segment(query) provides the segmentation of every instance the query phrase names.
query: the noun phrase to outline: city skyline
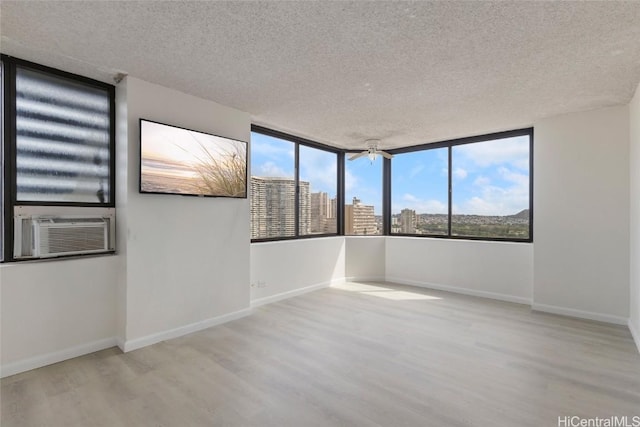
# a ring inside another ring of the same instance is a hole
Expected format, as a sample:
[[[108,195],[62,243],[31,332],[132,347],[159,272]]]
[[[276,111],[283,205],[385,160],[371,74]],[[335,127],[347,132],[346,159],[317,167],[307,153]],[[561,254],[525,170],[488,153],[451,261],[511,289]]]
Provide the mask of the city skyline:
[[[251,239],[290,237],[298,235],[332,234],[337,232],[337,198],[330,198],[326,192],[309,192],[309,181],[299,181],[299,203],[296,207],[296,182],[293,178],[261,177],[252,176],[250,181],[253,195],[251,199]],[[419,214],[414,210],[406,208],[399,214],[391,214],[391,234],[426,235],[478,236],[509,238],[526,238],[530,235],[528,208],[515,215],[499,216],[452,214]],[[383,231],[382,217],[374,214],[374,206],[364,204],[355,196],[350,204],[345,204],[344,217],[344,231],[346,235],[378,235]]]
[[[292,237],[296,235],[296,220],[298,225],[297,233],[301,235],[330,234],[337,232],[337,197],[330,198],[327,192],[309,192],[309,182],[300,180],[299,185],[299,196],[298,213],[296,217],[295,188],[295,180],[291,178],[251,176],[251,183],[252,196],[250,205],[251,227],[251,239],[286,237]],[[375,216],[373,206],[362,204],[357,198],[353,198],[352,203],[345,205],[345,234],[368,235],[381,234],[381,224]]]

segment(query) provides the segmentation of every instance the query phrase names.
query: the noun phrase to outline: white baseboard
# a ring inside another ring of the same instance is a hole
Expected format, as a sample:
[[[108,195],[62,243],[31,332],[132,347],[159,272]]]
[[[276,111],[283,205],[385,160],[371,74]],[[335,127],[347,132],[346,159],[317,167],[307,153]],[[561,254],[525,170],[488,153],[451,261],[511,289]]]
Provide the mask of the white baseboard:
[[[328,287],[335,283],[343,282],[345,280],[341,278],[304,287],[280,293],[266,297],[256,299],[251,301],[251,307],[253,308],[261,306],[267,304],[279,301],[310,292],[320,289]]]
[[[455,293],[491,299],[528,305],[531,304],[531,300],[527,298],[504,294],[489,292],[466,288],[452,286],[432,283],[401,279],[402,278],[387,277],[386,281],[390,283],[395,283],[425,288],[445,291]]]
[[[351,277],[345,277],[344,280],[346,282],[385,282],[386,278],[383,276],[353,276]]]
[[[630,331],[635,343],[638,350],[640,353],[640,331],[636,329],[635,325],[633,324],[631,319],[629,319],[628,323],[628,327]]]
[[[0,369],[0,377],[6,377],[59,362],[116,346],[117,342],[116,338],[107,338],[57,351],[2,365]]]
[[[626,318],[607,314],[592,312],[544,304],[532,303],[531,306],[532,310],[571,317],[597,321],[614,324],[623,325],[628,325],[628,319]]]
[[[247,308],[231,313],[200,321],[176,328],[138,338],[121,343],[121,347],[124,352],[128,352],[163,341],[179,337],[218,325],[247,316],[252,312],[251,308]]]

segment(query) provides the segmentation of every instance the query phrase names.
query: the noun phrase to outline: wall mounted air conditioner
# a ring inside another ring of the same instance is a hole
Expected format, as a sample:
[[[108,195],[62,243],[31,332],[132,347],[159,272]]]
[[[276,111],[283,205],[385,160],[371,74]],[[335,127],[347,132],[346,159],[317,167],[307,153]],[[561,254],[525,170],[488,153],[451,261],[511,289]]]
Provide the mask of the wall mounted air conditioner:
[[[115,250],[115,217],[112,213],[105,215],[88,216],[62,215],[57,216],[47,215],[16,215],[14,226],[14,259],[49,258],[63,256],[111,252]]]

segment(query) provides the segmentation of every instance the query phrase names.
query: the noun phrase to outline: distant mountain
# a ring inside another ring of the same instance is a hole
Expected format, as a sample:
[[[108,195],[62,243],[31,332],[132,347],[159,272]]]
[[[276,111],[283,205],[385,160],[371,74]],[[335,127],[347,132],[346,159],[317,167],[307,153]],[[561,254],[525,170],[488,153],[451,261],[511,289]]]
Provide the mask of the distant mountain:
[[[525,219],[529,219],[529,209],[525,209],[514,215],[510,215],[509,217],[514,218]]]

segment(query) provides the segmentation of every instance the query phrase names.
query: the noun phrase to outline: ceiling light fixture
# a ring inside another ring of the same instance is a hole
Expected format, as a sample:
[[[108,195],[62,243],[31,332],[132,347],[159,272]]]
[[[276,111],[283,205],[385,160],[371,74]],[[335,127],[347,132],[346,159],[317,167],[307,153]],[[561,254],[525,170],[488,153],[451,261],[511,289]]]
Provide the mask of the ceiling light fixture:
[[[376,159],[378,154],[379,154],[386,158],[391,159],[392,155],[384,151],[378,149],[380,141],[379,139],[370,139],[365,141],[367,149],[359,153],[352,155],[348,160],[354,160],[361,157],[367,156],[372,165]]]
[[[377,156],[376,152],[370,150],[368,154],[368,157],[370,161],[372,164],[374,163]]]

